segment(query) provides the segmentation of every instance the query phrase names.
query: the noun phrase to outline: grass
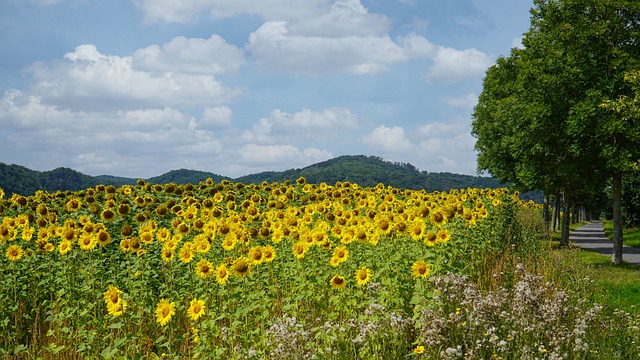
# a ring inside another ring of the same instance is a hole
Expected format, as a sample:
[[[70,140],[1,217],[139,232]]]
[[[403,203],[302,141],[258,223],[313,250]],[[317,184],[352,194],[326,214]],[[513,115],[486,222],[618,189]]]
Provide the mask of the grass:
[[[586,294],[590,294],[591,300],[615,309],[621,309],[631,313],[640,313],[640,307],[636,306],[640,303],[640,266],[626,263],[616,266],[612,264],[609,256],[602,255],[592,251],[575,248],[555,250],[555,255],[563,268],[563,276],[570,278],[563,281],[576,281],[580,278],[587,277],[590,281]],[[640,229],[625,229],[624,235],[625,245],[640,247]],[[612,221],[604,221],[605,236],[611,237],[612,231]],[[559,242],[559,233],[555,233],[551,236],[555,248]],[[571,226],[572,231],[585,223],[578,223]]]
[[[640,228],[625,228],[623,231],[623,237],[624,245],[633,247],[640,248]],[[613,224],[612,220],[606,220],[603,222],[603,226],[606,236],[611,240],[613,236]]]

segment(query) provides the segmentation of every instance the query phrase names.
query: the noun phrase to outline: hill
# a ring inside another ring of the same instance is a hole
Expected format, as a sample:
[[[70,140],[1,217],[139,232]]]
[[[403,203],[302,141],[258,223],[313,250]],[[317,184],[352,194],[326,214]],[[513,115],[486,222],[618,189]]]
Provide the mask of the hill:
[[[308,183],[322,183],[334,184],[339,181],[356,183],[364,187],[376,185],[380,183],[398,188],[406,188],[415,190],[424,189],[428,191],[446,191],[453,188],[490,188],[503,187],[496,178],[445,173],[431,173],[419,170],[409,163],[390,162],[374,156],[355,155],[338,157],[299,169],[291,169],[283,171],[269,171],[244,176],[234,179],[207,172],[183,169],[173,170],[162,175],[146,179],[150,183],[163,184],[172,182],[180,184],[196,184],[209,178],[216,182],[227,180],[250,183],[294,181],[301,176],[306,178]],[[59,168],[49,171],[35,171],[19,165],[9,165],[0,163],[0,188],[4,189],[8,198],[14,193],[22,195],[33,195],[37,190],[56,191],[74,191],[89,188],[101,184],[119,186],[127,184],[134,185],[137,179],[104,175],[92,177],[68,168]]]
[[[286,180],[294,181],[299,177],[303,177],[310,183],[318,183],[325,182],[332,185],[338,181],[348,181],[365,187],[374,186],[380,183],[398,188],[406,188],[415,190],[424,189],[428,191],[444,191],[454,188],[466,188],[470,187],[485,188],[491,188],[502,187],[499,181],[490,177],[471,176],[448,173],[435,173],[421,172],[414,165],[407,163],[390,162],[374,156],[355,155],[357,156],[341,156],[300,169],[292,169],[280,172],[264,172],[241,177],[235,180],[246,183],[279,182]]]

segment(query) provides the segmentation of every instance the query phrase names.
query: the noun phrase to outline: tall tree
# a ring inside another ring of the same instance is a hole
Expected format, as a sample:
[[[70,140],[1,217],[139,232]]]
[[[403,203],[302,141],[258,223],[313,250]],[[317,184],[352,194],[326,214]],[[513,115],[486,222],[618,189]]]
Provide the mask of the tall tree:
[[[603,144],[603,151],[607,156],[608,160],[607,164],[613,173],[612,180],[613,188],[614,243],[613,262],[618,263],[622,261],[622,247],[623,243],[622,230],[622,177],[625,172],[637,171],[640,160],[640,71],[632,71],[625,74],[625,80],[632,85],[633,96],[623,95],[614,100],[605,100],[600,106],[604,109],[611,111],[614,115],[609,122],[605,123],[600,129],[609,142]]]

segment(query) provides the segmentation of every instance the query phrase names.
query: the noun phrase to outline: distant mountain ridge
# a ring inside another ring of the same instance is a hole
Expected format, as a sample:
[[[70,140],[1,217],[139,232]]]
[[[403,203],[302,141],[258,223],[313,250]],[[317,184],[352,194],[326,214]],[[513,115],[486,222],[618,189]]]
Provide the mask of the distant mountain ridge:
[[[505,187],[497,179],[490,177],[473,176],[447,173],[431,173],[419,170],[411,164],[386,161],[376,156],[346,155],[321,162],[299,169],[291,169],[283,171],[268,171],[239,177],[235,179],[208,172],[183,169],[169,171],[162,175],[146,179],[148,183],[163,184],[172,182],[178,184],[196,184],[209,178],[216,182],[227,180],[246,183],[250,183],[294,181],[301,176],[306,178],[308,183],[326,183],[333,184],[339,181],[356,183],[364,187],[373,186],[381,183],[395,187],[417,190],[424,189],[430,192],[464,188],[490,188]],[[0,162],[0,186],[9,197],[14,193],[27,196],[34,194],[37,190],[56,191],[75,191],[93,187],[99,184],[119,186],[127,184],[134,185],[137,179],[105,175],[92,177],[68,168],[61,167],[50,171],[35,171],[19,165],[8,165]]]

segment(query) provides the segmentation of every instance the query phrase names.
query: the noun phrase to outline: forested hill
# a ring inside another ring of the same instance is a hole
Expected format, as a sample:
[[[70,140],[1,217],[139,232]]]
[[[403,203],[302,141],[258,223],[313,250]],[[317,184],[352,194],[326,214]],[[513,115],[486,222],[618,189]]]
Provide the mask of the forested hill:
[[[145,179],[149,183],[161,184],[173,182],[180,184],[190,183],[195,184],[210,178],[216,183],[225,179],[247,183],[294,181],[301,176],[306,178],[309,183],[325,182],[331,184],[341,181],[356,183],[364,187],[377,185],[379,183],[399,188],[418,189],[445,191],[454,188],[489,188],[504,187],[496,179],[489,177],[472,176],[447,173],[431,173],[420,171],[411,164],[390,162],[374,156],[342,156],[299,169],[291,169],[279,172],[272,171],[249,175],[233,179],[212,173],[185,169],[174,170],[159,176]],[[85,189],[100,184],[120,186],[126,184],[135,184],[137,179],[104,175],[92,177],[68,168],[60,168],[44,172],[31,170],[22,166],[0,163],[0,186],[8,197],[15,193],[22,195],[32,195],[38,190],[54,191],[77,190]]]
[[[295,181],[299,177],[303,177],[310,183],[318,183],[325,182],[329,184],[333,184],[338,181],[347,181],[358,184],[363,187],[374,186],[380,183],[399,188],[406,188],[415,190],[424,189],[428,191],[437,190],[441,191],[453,188],[466,188],[470,187],[485,188],[491,188],[502,187],[498,180],[488,177],[472,176],[447,173],[435,173],[421,172],[411,164],[386,161],[378,157],[372,156],[358,155],[354,156],[341,156],[300,169],[292,169],[280,172],[266,172],[244,176],[235,180],[247,183],[259,183],[263,181],[272,182],[281,182],[285,180]]]

